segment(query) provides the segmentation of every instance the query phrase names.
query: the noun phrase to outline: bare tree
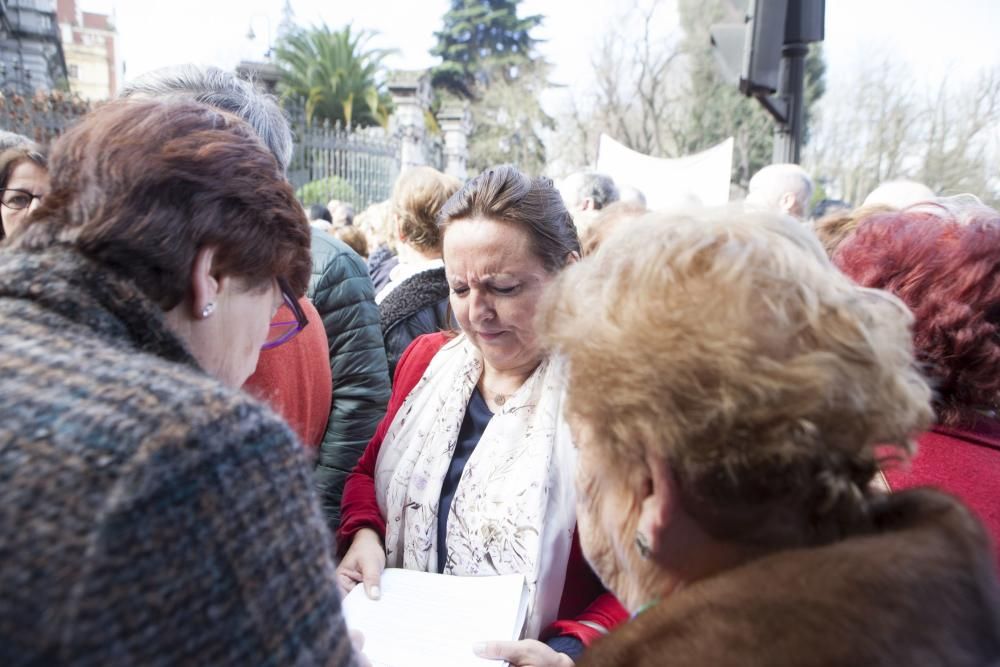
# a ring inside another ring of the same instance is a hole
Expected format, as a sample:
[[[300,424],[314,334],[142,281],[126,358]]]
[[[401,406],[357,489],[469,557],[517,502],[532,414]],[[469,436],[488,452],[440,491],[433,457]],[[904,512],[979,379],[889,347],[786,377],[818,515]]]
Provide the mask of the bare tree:
[[[945,81],[933,87],[931,93],[921,92],[906,66],[884,58],[867,60],[850,79],[849,94],[828,98],[819,109],[814,138],[807,152],[807,164],[831,194],[857,204],[880,183],[891,179],[910,178],[922,181],[942,195],[970,192],[989,202],[996,202],[1000,197],[992,177],[996,170],[998,154],[994,137],[1000,127],[1000,70],[987,70],[972,84],[960,85]]]
[[[578,90],[570,101],[569,110],[560,117],[560,135],[557,142],[563,147],[560,157],[569,163],[588,164],[595,160],[598,139],[601,133],[607,133],[630,148],[646,154],[671,157],[676,154],[670,126],[677,116],[675,107],[680,95],[679,84],[681,80],[680,53],[678,46],[659,32],[659,25],[669,3],[657,0],[643,4],[634,0],[610,25],[600,38],[597,49],[591,61],[594,77],[594,87],[583,91]]]
[[[818,109],[813,140],[807,150],[806,164],[839,198],[858,203],[881,182],[910,175],[916,158],[911,152],[917,145],[920,110],[915,101],[913,81],[904,68],[887,61],[870,61],[871,65],[851,78],[850,94],[827,99]]]
[[[592,62],[595,82],[592,90],[576,97],[560,121],[559,158],[572,163],[572,158],[586,157],[589,164],[596,150],[597,139],[603,131],[635,151],[658,157],[677,157],[702,151],[730,137],[734,138],[733,180],[744,187],[753,173],[771,160],[774,122],[755,100],[742,96],[734,85],[722,80],[710,46],[709,27],[715,23],[741,17],[726,0],[633,0],[619,16],[611,22],[599,41]],[[823,64],[818,50],[810,55],[807,78],[814,78],[810,101],[822,94]],[[676,8],[681,24],[674,34],[664,34],[673,18],[672,9]]]
[[[992,182],[997,167],[997,152],[994,138],[1000,128],[1000,68],[983,71],[973,84],[967,86],[956,95],[951,95],[947,85],[943,81],[926,114],[927,120],[924,124],[925,139],[919,178],[937,192],[944,194],[970,192],[995,203],[1000,196]]]

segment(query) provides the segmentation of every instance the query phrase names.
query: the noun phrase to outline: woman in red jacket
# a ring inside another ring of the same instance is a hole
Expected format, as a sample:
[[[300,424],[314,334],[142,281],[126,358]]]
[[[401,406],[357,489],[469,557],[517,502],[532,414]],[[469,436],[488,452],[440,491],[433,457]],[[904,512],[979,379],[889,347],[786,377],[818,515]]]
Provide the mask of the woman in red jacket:
[[[467,184],[446,203],[439,216],[451,305],[462,330],[461,335],[433,334],[417,338],[400,359],[388,412],[345,488],[338,543],[345,552],[337,573],[345,591],[362,582],[370,596],[377,599],[380,574],[386,566],[470,576],[525,574],[531,597],[524,641],[483,646],[479,653],[518,664],[569,665],[585,646],[625,616],[624,610],[605,590],[582,557],[576,535],[574,475],[576,452],[562,416],[563,386],[560,368],[543,354],[534,332],[535,306],[543,290],[563,267],[579,258],[579,242],[571,219],[550,180],[529,178],[511,166],[492,168]]]
[[[918,440],[918,453],[910,465],[885,470],[886,481],[893,491],[919,486],[936,486],[958,496],[979,515],[992,536],[995,548],[1000,539],[1000,421],[996,418],[1000,397],[1000,213],[975,201],[943,200],[935,204],[923,204],[903,210],[876,214],[861,222],[856,232],[839,246],[833,258],[838,267],[861,285],[888,290],[905,302],[915,316],[913,332],[915,350],[935,388],[936,425]]]

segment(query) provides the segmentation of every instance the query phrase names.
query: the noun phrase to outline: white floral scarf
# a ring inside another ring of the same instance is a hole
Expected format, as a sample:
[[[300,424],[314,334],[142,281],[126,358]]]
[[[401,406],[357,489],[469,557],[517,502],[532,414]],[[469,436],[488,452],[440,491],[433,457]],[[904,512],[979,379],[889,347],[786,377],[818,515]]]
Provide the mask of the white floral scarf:
[[[464,576],[524,574],[529,588],[528,617],[524,637],[535,638],[558,614],[575,523],[575,493],[573,483],[576,455],[562,412],[564,393],[563,375],[550,360],[545,360],[492,418],[466,464],[450,508],[447,524],[445,574]],[[467,407],[483,369],[482,355],[463,335],[447,343],[434,358],[393,419],[382,444],[376,466],[375,483],[378,504],[386,520],[386,566],[434,572],[438,568],[437,517],[442,486],[456,448],[457,440]]]

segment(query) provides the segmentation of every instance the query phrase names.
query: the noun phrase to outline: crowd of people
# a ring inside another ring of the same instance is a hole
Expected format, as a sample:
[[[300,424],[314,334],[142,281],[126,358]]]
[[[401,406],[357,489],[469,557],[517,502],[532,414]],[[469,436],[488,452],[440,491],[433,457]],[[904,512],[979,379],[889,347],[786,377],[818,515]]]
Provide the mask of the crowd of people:
[[[918,182],[887,182],[860,204],[814,202],[811,176],[797,165],[770,165],[753,177],[745,200],[714,211],[677,192],[677,209],[649,211],[642,193],[603,174],[582,170],[556,183],[503,164],[463,181],[425,166],[401,174],[389,199],[357,213],[346,201],[304,208],[286,179],[293,136],[276,100],[221,69],[183,66],[140,77],[45,148],[10,133],[0,135],[0,659],[2,665],[275,664],[365,665],[364,638],[348,630],[340,600],[354,588],[377,601],[385,567],[460,576],[524,575],[528,605],[521,638],[469,637],[469,654],[522,667],[581,665],[1000,665],[1000,213],[970,195],[940,197]]]

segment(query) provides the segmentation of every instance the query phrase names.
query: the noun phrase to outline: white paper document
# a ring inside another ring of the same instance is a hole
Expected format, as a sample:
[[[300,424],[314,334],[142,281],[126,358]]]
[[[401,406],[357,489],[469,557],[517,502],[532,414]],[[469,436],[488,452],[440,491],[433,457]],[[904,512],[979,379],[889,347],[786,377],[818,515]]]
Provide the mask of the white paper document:
[[[362,632],[365,638],[363,652],[375,667],[465,667],[497,666],[503,663],[481,659],[472,652],[476,643],[494,640],[517,640],[525,623],[527,607],[527,590],[523,575],[463,577],[399,569],[385,569],[380,580],[381,599],[370,601],[360,583],[342,601],[348,627]]]

